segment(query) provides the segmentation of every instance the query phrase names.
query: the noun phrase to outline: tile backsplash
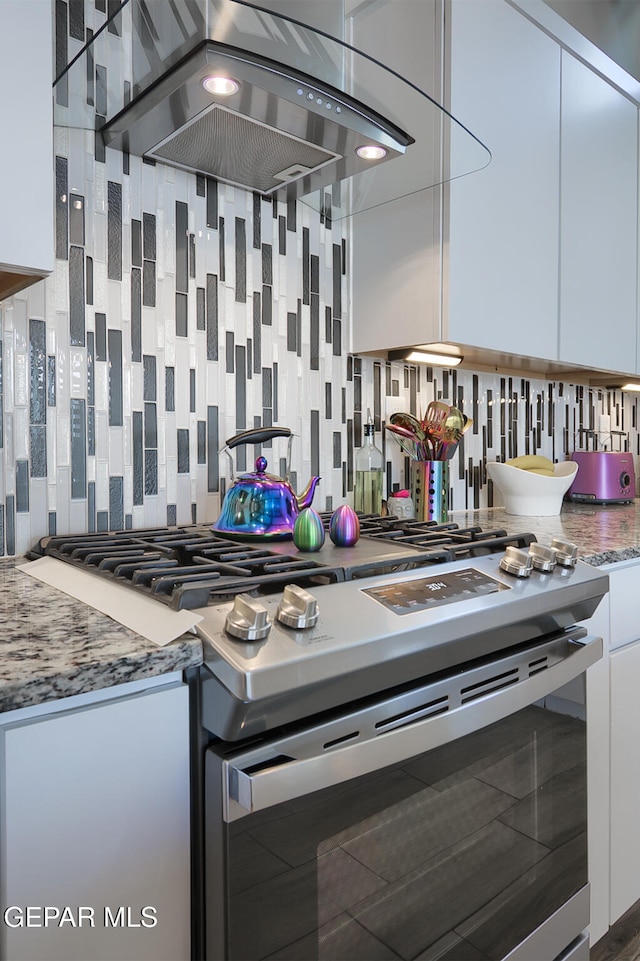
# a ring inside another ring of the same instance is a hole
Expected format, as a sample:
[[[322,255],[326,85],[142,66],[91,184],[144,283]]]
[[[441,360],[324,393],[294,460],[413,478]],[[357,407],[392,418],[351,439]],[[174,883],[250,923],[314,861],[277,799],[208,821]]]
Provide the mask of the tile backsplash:
[[[445,399],[474,420],[451,464],[451,509],[491,506],[493,497],[484,462],[537,451],[559,461],[586,440],[579,428],[598,430],[601,413],[611,417],[611,437],[599,436],[599,444],[640,452],[637,399],[617,392],[504,375],[433,369],[349,355],[349,226],[301,203],[285,205],[187,172],[152,164],[98,145],[90,130],[55,128],[56,267],[53,275],[0,305],[1,337],[0,370],[0,551],[20,555],[45,534],[120,529],[214,521],[231,474],[227,457],[218,453],[225,440],[248,428],[279,424],[295,432],[291,464],[293,485],[303,487],[311,473],[322,477],[313,506],[328,510],[352,498],[354,450],[360,445],[368,407],[374,417],[387,468],[387,490],[408,485],[408,461],[382,427],[395,409],[421,414],[431,399]],[[273,473],[284,473],[284,443],[274,438],[265,451]],[[236,470],[253,469],[254,445],[235,450]],[[88,1],[85,20],[97,29],[107,13]],[[75,37],[65,2],[57,0],[57,17]],[[105,64],[95,64],[97,83],[105,76]]]

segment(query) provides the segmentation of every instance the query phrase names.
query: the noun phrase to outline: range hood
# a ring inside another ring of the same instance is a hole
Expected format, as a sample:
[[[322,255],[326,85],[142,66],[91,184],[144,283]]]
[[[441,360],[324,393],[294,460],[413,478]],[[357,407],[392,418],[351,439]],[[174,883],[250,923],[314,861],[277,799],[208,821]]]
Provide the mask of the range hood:
[[[359,102],[334,88],[291,68],[286,70],[275,62],[213,41],[206,41],[189,56],[102,128],[105,144],[218,179],[269,196],[293,199],[367,170],[373,165],[403,154],[414,139]],[[210,78],[217,89],[227,80],[231,93],[209,92],[205,85]],[[378,151],[381,157],[368,160],[367,156]]]
[[[490,153],[479,140],[415,84],[341,38],[353,27],[353,19],[345,18],[344,0],[310,0],[286,5],[289,12],[320,10],[328,30],[242,0],[127,0],[56,80],[55,124],[95,129],[105,146],[184,169],[279,200],[299,200],[323,212],[330,203],[332,219],[337,220],[482,168],[490,161]],[[224,79],[229,91],[220,92]]]

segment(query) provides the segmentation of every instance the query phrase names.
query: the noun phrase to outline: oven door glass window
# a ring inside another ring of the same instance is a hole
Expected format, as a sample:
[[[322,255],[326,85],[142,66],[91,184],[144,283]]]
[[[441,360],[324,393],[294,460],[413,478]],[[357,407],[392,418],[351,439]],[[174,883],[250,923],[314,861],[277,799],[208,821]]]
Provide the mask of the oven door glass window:
[[[586,800],[586,728],[584,719],[548,708],[548,703],[529,706],[500,721],[402,763],[292,799],[224,825],[227,902],[227,957],[235,961],[254,959],[367,959],[448,959],[454,961],[503,958],[587,883]]]

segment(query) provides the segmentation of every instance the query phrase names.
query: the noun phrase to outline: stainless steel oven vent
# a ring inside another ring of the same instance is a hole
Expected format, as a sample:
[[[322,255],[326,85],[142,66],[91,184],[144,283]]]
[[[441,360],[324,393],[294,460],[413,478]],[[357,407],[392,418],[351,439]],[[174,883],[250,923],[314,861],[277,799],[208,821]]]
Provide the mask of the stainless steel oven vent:
[[[119,112],[101,131],[105,144],[187,169],[279,199],[291,200],[369,170],[405,153],[414,140],[393,123],[344,92],[288,66],[284,66],[261,55],[207,39],[198,45],[191,53]],[[236,89],[228,96],[208,91],[203,83],[207,78],[224,76],[232,79]],[[364,147],[383,148],[384,156],[370,161],[356,151]]]
[[[266,194],[315,171],[338,159],[339,155],[303,141],[251,118],[243,117],[215,103],[149,151],[148,156],[173,165],[196,171],[215,178]]]

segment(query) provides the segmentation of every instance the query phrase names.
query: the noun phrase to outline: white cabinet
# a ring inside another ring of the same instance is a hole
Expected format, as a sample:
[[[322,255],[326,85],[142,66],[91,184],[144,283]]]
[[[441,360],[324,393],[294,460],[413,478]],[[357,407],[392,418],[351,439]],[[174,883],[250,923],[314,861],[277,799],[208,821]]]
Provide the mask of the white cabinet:
[[[2,229],[0,233],[0,300],[50,273],[54,266],[53,204],[54,198],[52,86],[52,3],[48,0],[0,0],[0,83],[3,93],[0,103],[0,127],[3,137],[3,146],[0,152],[0,208],[2,212]]]
[[[611,710],[610,733],[611,740],[610,769],[611,812],[610,822],[611,866],[610,921],[611,925],[633,904],[640,898],[640,879],[637,868],[640,858],[640,763],[638,759],[638,732],[640,728],[640,700],[637,695],[640,688],[640,596],[637,589],[640,576],[640,560],[609,568],[611,619],[610,689]]]
[[[551,359],[557,356],[560,67],[560,47],[503,0],[454,0],[446,4],[448,53],[444,54],[451,113],[491,149],[492,161],[485,169],[353,218],[353,350],[365,352],[441,340]],[[438,4],[426,4],[421,17],[431,26],[417,20],[412,28],[437,50]],[[442,93],[428,74],[417,79],[437,98]],[[399,0],[387,0],[386,7],[399,9],[398,19],[406,24],[407,13]],[[413,79],[416,68],[410,59],[404,72]]]
[[[638,201],[638,112],[636,106],[586,66],[565,52],[562,61],[560,306],[560,360],[633,373],[637,368],[636,311]]]
[[[81,961],[103,959],[190,961],[190,890],[188,688],[179,681],[119,697],[115,687],[109,699],[65,710],[55,701],[56,711],[16,721],[0,714],[0,830],[2,910],[9,909],[0,927],[0,958],[4,961]],[[73,921],[49,914],[46,927],[44,909],[71,909]],[[32,909],[30,926],[16,926],[28,907]]]
[[[351,350],[355,352],[380,351],[440,338],[441,237],[441,187],[435,187],[357,214],[351,221],[351,258],[352,300]],[[436,100],[441,101],[438,51],[441,47],[442,23],[440,0],[383,0],[368,7],[360,4],[353,22],[351,42],[397,71]]]
[[[587,626],[594,633],[602,634],[605,640],[604,660],[588,670],[588,702],[589,854],[591,890],[591,944],[595,943],[640,897],[640,878],[636,869],[640,856],[640,767],[637,744],[640,727],[640,596],[638,592],[640,559],[610,565],[605,569],[609,576],[610,591]]]
[[[610,636],[610,651],[629,645],[640,638],[640,593],[638,589],[640,581],[640,559],[611,565],[607,569],[610,582],[611,619]]]
[[[441,339],[533,357],[553,359],[557,353],[560,86],[560,46],[502,0],[453,0],[451,6],[450,45],[451,112],[490,148],[493,160],[484,170],[451,182],[446,188],[449,198],[448,234],[445,238],[445,293],[445,320]]]
[[[420,14],[401,0],[383,0],[376,5],[378,34],[397,10],[397,18],[436,51],[433,60],[422,56],[422,74],[408,43],[405,74],[416,80],[492,151],[489,166],[443,185],[355,216],[352,223],[352,351],[382,354],[388,349],[439,341],[457,343],[477,362],[508,365],[510,355],[552,363],[632,373],[640,369],[640,339],[637,335],[638,227],[638,107],[506,0],[448,0],[424,4]],[[444,49],[443,83],[433,67]],[[437,11],[444,9],[444,33]]]
[[[640,856],[640,764],[638,760],[638,732],[640,728],[640,700],[638,696],[640,681],[640,640],[613,652],[610,660],[611,684],[611,924],[640,898],[640,877],[638,871]]]

